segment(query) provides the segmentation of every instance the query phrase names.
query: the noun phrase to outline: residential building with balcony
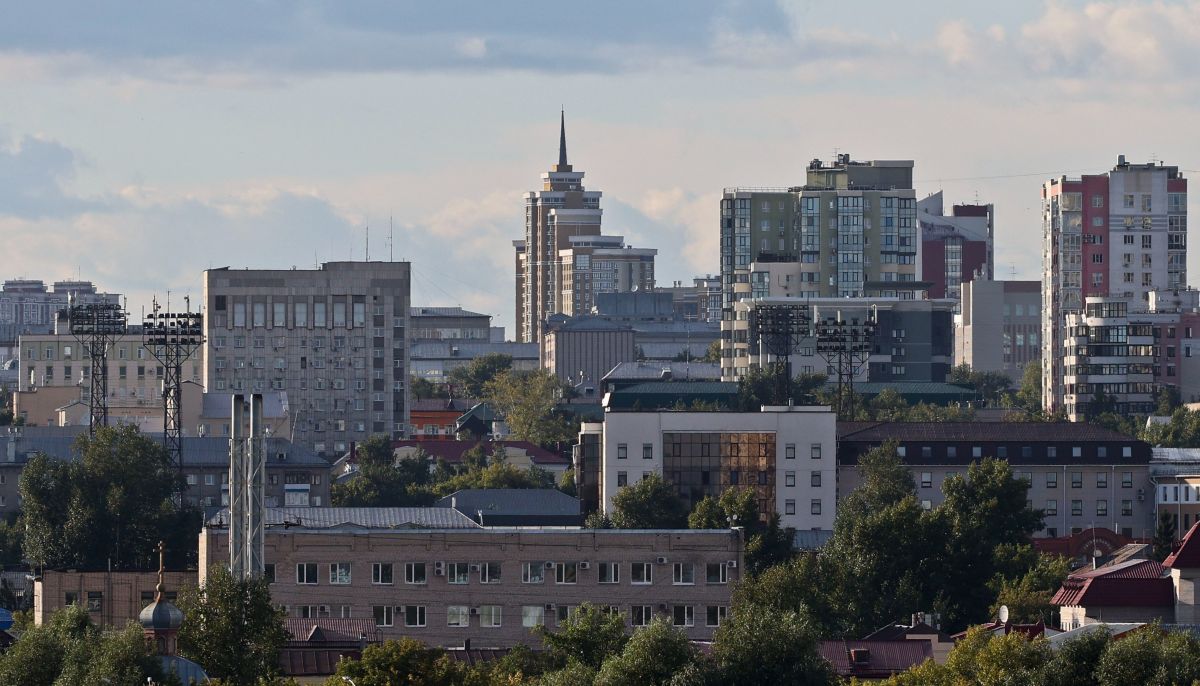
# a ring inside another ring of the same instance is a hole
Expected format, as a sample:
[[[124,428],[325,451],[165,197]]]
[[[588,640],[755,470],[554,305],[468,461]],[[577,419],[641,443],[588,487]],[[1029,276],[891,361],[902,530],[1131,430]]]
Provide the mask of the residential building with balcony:
[[[994,235],[994,206],[990,204],[954,204],[949,215],[944,215],[943,194],[939,191],[917,202],[917,215],[921,238],[921,279],[929,284],[928,296],[932,298],[960,299],[962,286],[978,278],[989,279],[994,277],[993,239]]]

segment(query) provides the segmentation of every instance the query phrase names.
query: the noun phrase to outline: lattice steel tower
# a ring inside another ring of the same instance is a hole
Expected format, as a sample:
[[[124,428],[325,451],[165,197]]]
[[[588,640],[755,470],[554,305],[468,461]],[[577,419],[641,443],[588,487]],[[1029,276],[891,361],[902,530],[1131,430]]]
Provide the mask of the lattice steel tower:
[[[110,303],[75,304],[72,300],[68,307],[68,321],[71,334],[78,339],[90,361],[89,380],[89,432],[94,436],[97,426],[108,426],[108,377],[107,354],[116,338],[127,331],[126,313],[121,305]]]
[[[151,313],[145,316],[142,329],[143,345],[163,366],[162,393],[164,416],[164,446],[177,466],[182,471],[182,363],[193,355],[203,342],[203,321],[200,313],[190,311],[190,298],[185,298],[185,312],[174,312],[166,311],[161,311],[158,302],[154,301]]]
[[[812,337],[810,308],[805,304],[773,304],[769,305],[758,305],[751,309],[749,317],[749,339],[758,342],[759,353],[765,352],[775,357],[774,364],[778,398],[782,401],[792,401],[791,393],[793,376],[790,357],[804,340]]]
[[[845,319],[839,310],[836,315],[822,318],[816,325],[817,339],[817,353],[837,370],[837,396],[835,402],[835,410],[842,419],[853,420],[853,384],[855,376],[868,361],[873,347],[876,328],[876,314],[873,309],[868,316]]]
[[[229,526],[230,572],[236,578],[258,578],[264,574],[264,539],[265,517],[264,484],[265,465],[263,413],[263,395],[258,393],[250,395],[236,394],[232,396],[230,443],[229,502],[230,521]]]

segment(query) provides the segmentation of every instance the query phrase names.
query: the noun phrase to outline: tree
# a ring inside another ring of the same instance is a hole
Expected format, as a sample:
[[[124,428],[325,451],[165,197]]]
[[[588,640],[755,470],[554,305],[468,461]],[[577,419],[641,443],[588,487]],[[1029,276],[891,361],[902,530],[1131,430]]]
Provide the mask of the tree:
[[[705,354],[700,361],[711,363],[719,363],[721,360],[721,342],[719,339],[711,342],[707,348]]]
[[[560,477],[557,486],[558,490],[568,495],[575,497],[578,495],[575,477],[574,469],[571,468],[564,471]]]
[[[787,405],[790,397],[794,404],[802,405],[815,403],[817,399],[817,392],[823,388],[827,379],[826,375],[810,373],[802,374],[790,380],[789,384],[781,388],[779,377],[784,367],[778,366],[770,369],[752,368],[739,380],[738,404],[742,411],[758,411],[763,405]]]
[[[817,635],[811,623],[802,613],[761,606],[740,605],[735,607],[730,617],[716,632],[712,652],[718,675],[718,683],[728,686],[756,686],[760,684],[803,684],[815,686],[835,683],[829,664],[817,653]]]
[[[596,686],[665,686],[670,683],[674,675],[697,659],[697,652],[685,634],[661,617],[655,619],[650,625],[636,632],[619,654],[610,657],[603,662],[595,681]]]
[[[717,500],[708,495],[698,502],[688,518],[688,527],[694,529],[723,529],[738,526],[744,527],[746,539],[745,551],[747,568],[752,574],[789,558],[793,552],[792,540],[795,532],[781,527],[779,515],[774,512],[768,513],[765,523],[759,512],[756,494],[753,490],[746,488],[731,488],[723,492]]]
[[[19,640],[0,657],[0,683],[27,686],[52,686],[56,684],[67,684],[83,686],[100,686],[104,684],[142,684],[149,677],[162,684],[161,665],[145,640],[140,626],[132,622],[121,630],[103,632],[91,622],[85,610],[78,606],[70,606],[55,613],[45,625],[32,627],[23,632]]]
[[[194,541],[199,532],[198,517],[182,517],[177,503],[185,484],[162,445],[140,434],[135,427],[100,427],[94,436],[80,435],[73,449],[79,459],[71,461],[37,455],[27,464],[18,487],[22,501],[26,556],[38,566],[104,569],[110,564],[117,569],[141,568],[150,565],[158,540],[189,539],[190,546],[172,548],[172,565],[185,566],[187,549],[195,550]],[[178,526],[181,520],[197,525],[194,530],[181,532]]]
[[[541,638],[551,658],[563,666],[575,661],[593,670],[599,669],[606,659],[621,652],[630,638],[626,634],[625,617],[585,602],[577,610],[556,633],[539,626],[533,630]]]
[[[1153,539],[1153,557],[1160,562],[1164,561],[1172,552],[1177,536],[1176,518],[1168,510],[1160,513]]]
[[[394,457],[390,438],[385,435],[373,435],[358,445],[356,451],[358,471],[351,479],[343,483],[334,484],[331,489],[331,504],[338,507],[396,507],[429,505],[434,501],[433,493],[426,487],[431,483],[430,456],[423,450],[418,449],[414,454],[397,461]]]
[[[335,674],[326,681],[327,686],[344,686],[348,677],[358,686],[464,686],[471,675],[469,668],[449,657],[443,649],[427,647],[416,639],[406,638],[366,646],[359,660],[339,660]]]
[[[201,664],[209,674],[233,686],[252,686],[260,677],[277,675],[279,668],[278,654],[290,637],[283,623],[284,613],[272,604],[268,582],[264,578],[236,580],[224,566],[213,565],[202,587],[184,589],[179,598],[179,606],[186,618],[179,634],[180,654]]]
[[[1157,405],[1155,414],[1162,416],[1171,416],[1180,406],[1182,401],[1180,391],[1178,387],[1173,385],[1163,385],[1159,390],[1156,396],[1156,401]]]
[[[1097,680],[1100,686],[1112,686],[1131,684],[1164,685],[1191,684],[1200,679],[1200,644],[1190,633],[1179,631],[1164,632],[1157,622],[1122,636],[1120,640],[1110,641],[1099,661],[1096,671]]]
[[[554,374],[543,369],[526,372],[502,372],[485,385],[483,396],[495,411],[503,416],[514,438],[542,445],[550,445],[558,441],[572,438],[572,426],[554,413],[564,387]]]
[[[1011,385],[1011,381],[1007,375],[1000,372],[976,371],[965,363],[953,367],[947,379],[949,383],[965,386],[976,391],[979,398],[991,404],[996,404],[1009,389]]]
[[[414,399],[430,399],[438,396],[438,390],[436,385],[427,379],[417,376],[410,375],[409,380],[409,385],[410,393]]]
[[[992,556],[998,560],[996,566],[1001,569],[990,585],[995,597],[989,610],[989,616],[996,616],[1001,606],[1008,607],[1010,619],[1014,622],[1034,623],[1040,620],[1052,625],[1058,609],[1049,602],[1070,572],[1070,560],[1063,556],[1039,554],[1028,544],[1018,546],[1000,545],[995,550]],[[1015,568],[1007,573],[1002,569],[1006,555]]]
[[[673,486],[656,474],[650,474],[634,484],[620,489],[613,499],[613,510],[610,516],[616,528],[627,529],[666,529],[683,528],[687,521],[687,513]]]
[[[473,359],[466,365],[451,370],[448,376],[449,380],[453,385],[455,392],[459,397],[470,398],[481,398],[486,396],[486,385],[502,374],[510,372],[512,368],[513,358],[508,355],[497,353],[489,353]]]
[[[1031,414],[1040,416],[1042,412],[1042,392],[1041,363],[1039,359],[1028,362],[1023,372],[1021,383],[1016,395],[1016,404]]]

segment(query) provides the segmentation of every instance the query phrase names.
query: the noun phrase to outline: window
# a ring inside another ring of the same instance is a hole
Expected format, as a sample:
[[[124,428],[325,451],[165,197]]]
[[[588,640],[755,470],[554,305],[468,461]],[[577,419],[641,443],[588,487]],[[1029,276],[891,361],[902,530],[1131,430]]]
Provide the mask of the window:
[[[1071,512],[1072,516],[1082,516],[1083,510],[1083,500],[1071,500]]]
[[[598,583],[603,584],[617,584],[620,580],[620,564],[615,562],[600,562],[598,572]]]
[[[617,487],[622,488],[628,485],[628,473],[624,471],[619,471],[617,474]]]
[[[796,501],[793,499],[785,499],[785,515],[796,515]]]
[[[820,471],[812,471],[810,475],[810,486],[815,487],[821,487],[822,483],[822,476]]]
[[[1096,505],[1096,516],[1107,516],[1108,512],[1108,503],[1107,499],[1098,499]]]
[[[631,564],[631,583],[637,585],[651,584],[653,575],[652,563],[641,563],[635,562]]]
[[[673,584],[678,585],[692,585],[695,583],[694,574],[694,565],[691,563],[674,563],[673,568]]]
[[[707,606],[706,611],[706,627],[717,627],[721,625],[727,617],[728,608],[724,606]]]
[[[501,563],[497,562],[485,562],[480,565],[480,583],[487,584],[495,584],[501,582]]]
[[[466,606],[453,605],[447,607],[447,625],[451,627],[470,627],[470,615],[469,608]]]
[[[276,578],[275,573],[275,563],[265,563],[264,566],[264,571],[263,575],[264,579],[266,579],[268,583],[275,583]]]
[[[708,584],[726,584],[728,581],[728,567],[725,563],[706,563],[706,580]]]
[[[785,486],[790,487],[795,487],[795,472],[785,472]]]
[[[1121,516],[1132,516],[1133,512],[1133,501],[1130,499],[1123,499],[1121,502]]]
[[[1057,488],[1058,481],[1057,476],[1057,472],[1047,472],[1046,475],[1046,488]]]
[[[447,581],[451,584],[465,584],[469,583],[469,564],[465,562],[455,562],[447,564]]]
[[[1078,458],[1082,456],[1082,448],[1079,446],[1072,446],[1072,457]]]
[[[618,444],[617,449],[617,459],[627,459],[628,455],[628,449],[627,444]]]
[[[390,563],[374,563],[372,566],[372,583],[390,585],[393,583],[393,565]]]
[[[575,584],[577,581],[578,562],[560,562],[556,563],[555,574],[555,580],[557,584]]]
[[[932,474],[929,472],[921,472],[921,477],[920,475],[921,482],[920,484],[922,488],[931,488],[932,484]]]
[[[541,605],[533,606],[522,606],[522,627],[529,628],[543,626],[545,621],[545,608]]]
[[[393,607],[389,606],[373,606],[372,609],[376,627],[393,627]]]
[[[317,563],[298,563],[296,566],[296,584],[314,585],[318,583],[317,576]]]
[[[674,626],[681,627],[690,627],[694,625],[694,608],[689,605],[675,605],[672,609],[672,622]]]
[[[795,459],[796,455],[796,448],[795,444],[787,444],[785,447],[785,459]]]
[[[349,585],[351,582],[351,563],[347,562],[341,562],[337,563],[331,563],[329,567],[329,580],[330,584],[341,585]]]
[[[1044,514],[1047,516],[1057,516],[1058,505],[1057,504],[1057,500],[1051,499],[1046,501],[1046,504],[1044,510]]]
[[[480,623],[481,626],[487,628],[498,628],[502,626],[502,607],[498,605],[484,605],[479,607]]]
[[[982,446],[972,446],[972,458],[982,458]]]
[[[652,607],[648,605],[636,605],[631,607],[631,624],[635,627],[644,627],[649,625],[653,619],[653,614]]]
[[[574,618],[577,613],[577,606],[565,605],[557,605],[555,609],[556,611],[556,619],[560,626],[564,624],[569,620]]]
[[[427,584],[426,569],[426,564],[423,562],[410,562],[405,564],[405,583],[410,584]]]
[[[810,448],[811,452],[811,459],[821,459],[822,453],[822,447],[820,443],[813,443]]]
[[[540,562],[525,562],[522,568],[522,582],[528,584],[540,584],[544,582],[544,571],[548,563]]]
[[[1096,488],[1108,488],[1108,472],[1097,472],[1096,477]]]
[[[97,613],[102,611],[103,605],[103,592],[89,591],[87,594],[87,604],[86,608],[89,613]]]
[[[1082,472],[1071,472],[1071,488],[1075,489],[1082,488],[1083,479]]]
[[[653,445],[650,443],[644,443],[642,448],[643,454],[643,459],[653,459]]]
[[[810,505],[810,513],[814,515],[820,515],[822,511],[822,505],[820,499],[812,499]]]
[[[1132,488],[1133,484],[1133,472],[1122,472],[1121,481],[1121,488]]]

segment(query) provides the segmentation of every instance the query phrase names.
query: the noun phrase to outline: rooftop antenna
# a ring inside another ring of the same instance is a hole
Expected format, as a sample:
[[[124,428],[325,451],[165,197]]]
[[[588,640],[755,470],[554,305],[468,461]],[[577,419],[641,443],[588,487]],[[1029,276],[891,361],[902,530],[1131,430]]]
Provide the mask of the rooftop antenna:
[[[365,261],[369,262],[369,223],[367,223],[365,227]]]
[[[391,215],[389,215],[389,232],[388,236],[389,258],[389,262],[394,261],[394,255],[393,251],[394,247],[393,230],[393,220]]]

